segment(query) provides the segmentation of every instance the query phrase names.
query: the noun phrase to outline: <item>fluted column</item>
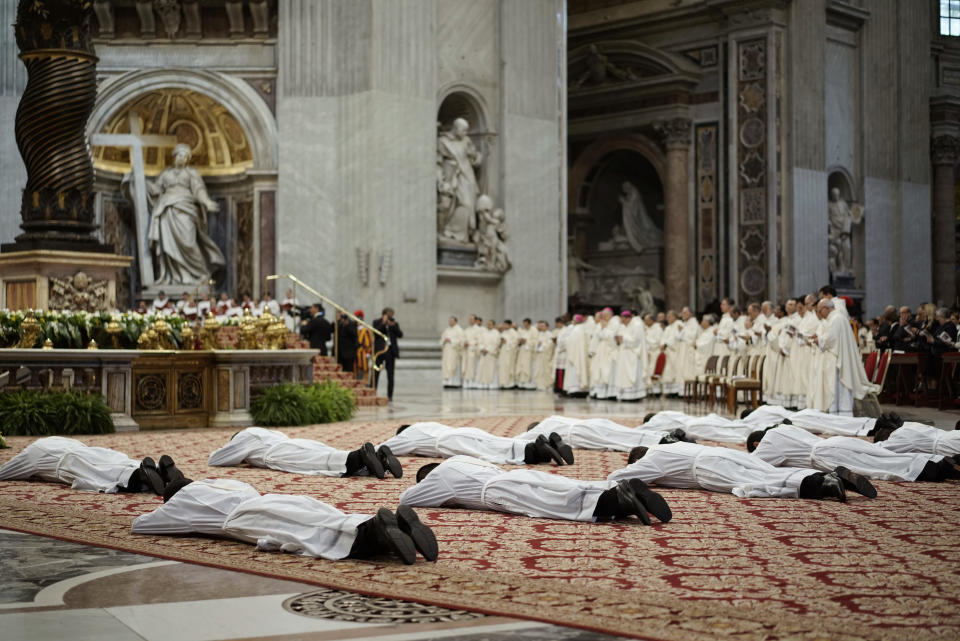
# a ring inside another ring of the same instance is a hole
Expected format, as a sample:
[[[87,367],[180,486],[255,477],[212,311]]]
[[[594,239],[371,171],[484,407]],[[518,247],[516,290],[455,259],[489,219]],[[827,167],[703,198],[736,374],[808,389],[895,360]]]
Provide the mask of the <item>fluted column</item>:
[[[689,285],[691,274],[689,263],[689,243],[688,160],[690,144],[691,121],[684,118],[676,118],[660,124],[657,129],[664,139],[666,148],[666,183],[664,187],[665,210],[664,225],[665,254],[664,259],[666,307],[678,311],[689,303]]]
[[[27,181],[22,198],[21,212],[23,233],[16,238],[16,242],[3,247],[4,252],[34,249],[61,249],[79,251],[105,251],[90,234],[95,230],[93,194],[93,168],[86,144],[85,129],[96,95],[96,58],[90,36],[91,3],[81,3],[74,0],[19,0],[15,33],[21,59],[27,69],[28,81],[17,111],[15,124],[16,142],[27,170]]]
[[[954,169],[960,149],[960,140],[951,136],[942,135],[933,139],[931,147],[933,170],[934,209],[933,216],[933,285],[934,299],[942,304],[952,305],[956,299],[956,253],[955,230],[956,214],[954,192]]]

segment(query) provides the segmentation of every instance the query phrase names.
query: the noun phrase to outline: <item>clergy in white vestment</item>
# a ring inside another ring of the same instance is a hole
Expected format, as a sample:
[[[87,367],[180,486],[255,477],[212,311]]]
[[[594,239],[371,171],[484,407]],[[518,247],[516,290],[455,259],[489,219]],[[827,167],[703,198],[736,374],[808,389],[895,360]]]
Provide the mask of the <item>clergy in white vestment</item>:
[[[715,320],[713,314],[707,314],[702,319],[700,323],[700,333],[694,343],[694,372],[696,377],[704,374],[706,369],[706,365],[710,358],[715,354],[716,346]]]
[[[666,317],[667,324],[663,331],[661,338],[661,343],[665,358],[665,363],[661,378],[662,393],[669,395],[679,395],[683,388],[683,365],[681,359],[683,341],[681,335],[684,329],[684,324],[677,316],[673,310],[668,310]]]
[[[766,402],[779,404],[783,404],[786,400],[782,387],[785,378],[789,373],[789,352],[793,345],[790,339],[791,332],[795,332],[795,324],[799,319],[796,313],[797,301],[789,298],[784,305],[784,315],[774,321],[768,334],[766,357],[764,364],[763,381],[763,396]]]
[[[565,317],[558,317],[555,322],[555,345],[553,366],[554,374],[554,392],[559,393],[564,393],[564,382],[567,357],[567,340],[573,328],[573,322],[566,322]]]
[[[0,467],[0,480],[38,480],[63,483],[75,490],[109,493],[151,491],[158,494],[162,493],[164,482],[156,465],[151,458],[137,461],[120,452],[102,447],[90,447],[75,439],[56,436],[37,439]],[[161,457],[169,461],[171,468],[174,464],[169,457]]]
[[[588,522],[618,518],[635,514],[649,525],[648,511],[665,522],[670,520],[669,509],[661,496],[642,486],[636,491],[632,485],[622,486],[613,481],[584,481],[532,470],[515,470],[505,471],[488,462],[467,456],[458,456],[438,464],[431,464],[418,471],[418,483],[404,491],[400,498],[401,505],[432,507],[458,507],[477,510],[491,510],[537,518],[549,518]],[[633,504],[635,499],[642,504],[642,510],[634,504],[638,511],[624,510],[624,503]]]
[[[938,455],[894,452],[859,438],[842,436],[822,438],[794,425],[783,425],[751,435],[748,448],[754,448],[753,455],[775,466],[798,467],[807,466],[823,471],[829,471],[843,467],[870,479],[896,481],[941,480],[937,464],[945,457]],[[876,496],[875,490],[869,494]]]
[[[811,373],[814,368],[814,361],[818,354],[818,350],[813,344],[813,338],[820,329],[821,321],[816,311],[817,300],[815,296],[809,295],[805,298],[803,314],[797,328],[796,344],[791,356],[791,361],[794,377],[794,384],[793,395],[796,399],[796,407],[802,409],[807,407],[807,398],[809,393]]]
[[[498,384],[501,389],[511,389],[516,387],[516,365],[519,343],[519,334],[509,319],[500,324],[500,345],[498,357]]]
[[[655,322],[654,317],[650,314],[645,314],[642,320],[644,327],[647,357],[646,372],[646,377],[647,393],[653,395],[660,395],[662,388],[660,380],[652,378],[656,372],[656,365],[659,357],[663,350],[662,340],[663,334],[663,328],[659,323]]]
[[[451,316],[447,328],[443,331],[440,341],[442,349],[442,360],[441,364],[443,384],[444,387],[461,387],[460,368],[464,342],[464,331],[459,325],[455,316]]]
[[[501,334],[496,328],[494,320],[490,319],[482,333],[478,333],[479,356],[476,371],[476,383],[474,387],[481,389],[496,389],[498,385],[497,380],[497,373],[498,357],[501,345]]]
[[[281,431],[255,427],[249,427],[235,434],[227,444],[212,453],[207,461],[209,466],[235,466],[246,463],[252,466],[305,475],[336,477],[369,474],[383,480],[386,469],[395,477],[402,477],[402,467],[389,448],[382,447],[377,451],[370,442],[353,451],[339,450],[319,441],[309,439],[291,438]]]
[[[727,419],[714,413],[703,416],[692,416],[679,411],[671,410],[664,410],[648,416],[639,429],[649,430],[672,431],[681,428],[687,437],[697,440],[732,443],[745,443],[749,434],[756,429],[755,425],[743,421]]]
[[[580,449],[628,452],[639,446],[649,447],[656,444],[680,441],[680,435],[674,432],[652,429],[647,430],[629,427],[604,418],[576,418],[560,416],[551,416],[530,426],[526,434],[548,436],[552,433],[556,433],[573,448]]]
[[[545,321],[539,321],[537,327],[537,336],[534,351],[532,379],[534,388],[540,390],[552,390],[555,381],[554,368],[554,360],[559,330],[551,330]]]
[[[573,318],[573,323],[570,331],[566,338],[565,347],[566,356],[563,381],[563,392],[568,395],[575,396],[586,395],[590,390],[589,367],[589,348],[590,338],[588,334],[589,327],[583,316],[576,314]]]
[[[462,387],[466,389],[477,387],[476,376],[480,353],[480,340],[485,330],[482,324],[482,320],[473,314],[470,314],[467,327],[464,331],[463,340],[461,373]]]
[[[617,399],[623,401],[637,401],[643,399],[647,393],[647,342],[645,338],[645,328],[644,323],[627,310],[621,313],[622,325],[617,337],[619,343],[616,361],[617,370],[615,380],[618,387],[616,394]]]
[[[680,378],[682,382],[693,379],[700,373],[696,369],[696,344],[701,332],[701,325],[688,307],[683,307],[680,317],[683,327],[677,337],[678,357],[681,369]]]
[[[821,499],[833,497],[845,500],[844,488],[840,479],[834,472],[826,473],[810,468],[796,468],[776,467],[745,452],[725,447],[714,447],[684,442],[651,446],[641,457],[609,475],[607,480],[619,480],[638,478],[646,482],[674,488],[697,488],[733,494],[742,498],[800,498]]]
[[[524,318],[518,333],[518,342],[515,371],[515,386],[522,389],[535,389],[533,378],[534,361],[538,336],[538,330],[530,318]]]
[[[591,346],[590,367],[591,397],[600,399],[615,398],[617,393],[616,383],[617,335],[622,326],[619,317],[613,316],[612,308],[605,308],[602,312]]]
[[[400,427],[396,434],[382,444],[398,456],[418,456],[447,458],[458,455],[467,455],[493,463],[518,465],[554,462],[560,465],[574,463],[572,450],[560,440],[544,445],[545,440],[526,434],[513,438],[497,436],[475,427],[453,427],[436,422],[419,422]]]
[[[949,457],[955,457],[960,456],[960,431],[956,430],[948,431],[916,422],[905,422],[901,426],[886,433],[878,433],[875,439],[881,446],[893,452],[938,454]]]
[[[730,343],[735,340],[736,329],[734,319],[732,314],[735,304],[733,300],[729,298],[723,298],[720,303],[721,315],[719,322],[713,330],[716,340],[714,351],[715,354],[722,358],[730,353]]]
[[[854,400],[859,400],[875,389],[874,385],[868,382],[855,338],[849,324],[849,319],[847,315],[838,311],[832,301],[825,299],[818,304],[819,313],[825,322],[822,332],[815,340],[820,355],[817,372],[820,376],[814,382],[813,388],[808,392],[808,405],[813,408],[852,417]]]
[[[872,433],[877,425],[877,419],[869,417],[860,417],[846,416],[824,412],[811,408],[797,411],[774,405],[763,405],[754,410],[745,410],[741,419],[745,423],[761,428],[765,428],[789,420],[791,424],[816,434],[823,434],[849,436],[866,436]]]
[[[280,494],[261,495],[249,484],[230,479],[206,479],[184,485],[160,507],[134,519],[132,533],[169,535],[195,533],[228,538],[255,545],[261,551],[277,551],[334,560],[350,557],[362,558],[384,554],[398,556],[406,564],[414,564],[417,550],[430,561],[437,557],[436,538],[411,509],[398,510],[396,515],[383,507],[375,514],[349,514],[311,497]]]

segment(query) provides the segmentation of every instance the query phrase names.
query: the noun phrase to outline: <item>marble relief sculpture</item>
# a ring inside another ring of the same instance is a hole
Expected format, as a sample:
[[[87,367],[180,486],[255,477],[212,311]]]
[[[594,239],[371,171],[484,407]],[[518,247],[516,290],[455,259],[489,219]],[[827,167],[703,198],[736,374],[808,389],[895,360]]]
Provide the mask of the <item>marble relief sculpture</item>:
[[[862,205],[856,204],[850,206],[841,196],[839,188],[832,188],[829,193],[828,214],[828,247],[829,267],[831,275],[843,277],[852,277],[854,273],[852,254],[852,227],[863,222],[864,210]]]
[[[450,130],[440,134],[438,138],[437,180],[438,204],[438,226],[440,237],[463,243],[470,243],[477,226],[477,219],[475,207],[480,192],[475,169],[481,166],[482,155],[467,134],[470,125],[464,118],[456,118]]]
[[[150,210],[150,218],[148,235],[150,251],[157,266],[156,283],[182,285],[205,283],[225,267],[225,258],[214,242],[206,233],[206,212],[219,212],[219,205],[208,196],[204,183],[198,171],[187,165],[192,154],[188,145],[179,144],[173,149],[174,166],[166,169],[155,179],[145,181]],[[133,200],[132,174],[128,173],[122,181],[121,189]]]

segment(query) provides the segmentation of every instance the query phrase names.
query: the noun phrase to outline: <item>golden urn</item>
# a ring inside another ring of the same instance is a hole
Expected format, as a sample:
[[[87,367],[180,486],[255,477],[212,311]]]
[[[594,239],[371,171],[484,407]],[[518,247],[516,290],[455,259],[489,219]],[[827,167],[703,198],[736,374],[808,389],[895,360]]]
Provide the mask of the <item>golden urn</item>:
[[[29,310],[21,323],[21,338],[16,347],[26,349],[33,348],[40,333],[40,324],[32,310]],[[52,350],[52,343],[50,348]]]

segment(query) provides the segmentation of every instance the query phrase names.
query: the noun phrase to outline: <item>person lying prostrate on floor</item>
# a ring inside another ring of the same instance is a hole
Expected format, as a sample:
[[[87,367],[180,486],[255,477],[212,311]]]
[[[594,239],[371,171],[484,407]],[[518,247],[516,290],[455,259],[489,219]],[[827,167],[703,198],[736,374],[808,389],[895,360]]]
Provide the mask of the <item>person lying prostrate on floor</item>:
[[[183,478],[183,474],[176,467],[172,458],[166,455],[160,457],[158,466],[151,457],[136,461],[121,453],[107,448],[89,447],[76,439],[55,436],[37,439],[0,467],[0,480],[25,480],[34,478],[45,481],[66,483],[73,489],[108,493],[125,492],[151,492],[161,495],[167,483]]]
[[[599,418],[571,418],[560,416],[551,416],[528,427],[527,435],[542,435],[548,437],[552,433],[558,434],[565,443],[576,449],[602,450],[628,452],[637,446],[649,446],[661,443],[675,442],[686,439],[683,430],[677,429],[670,431],[634,429],[607,419]],[[516,438],[524,438],[523,434]]]
[[[878,445],[855,437],[837,436],[822,438],[794,425],[781,425],[770,429],[754,432],[748,439],[747,448],[757,457],[773,465],[793,467],[809,466],[822,471],[829,471],[841,466],[870,479],[896,481],[938,481],[955,476],[960,478],[960,472],[949,460],[939,455],[899,453],[893,452]]]
[[[492,510],[538,518],[549,518],[591,522],[623,518],[634,515],[649,526],[651,513],[663,522],[669,521],[672,515],[663,497],[647,488],[643,482],[583,481],[534,470],[520,469],[505,471],[488,462],[470,456],[455,456],[443,462],[424,465],[417,473],[417,485],[408,488],[399,498],[400,505],[431,507],[457,507],[469,509]]]
[[[662,411],[646,416],[643,425],[636,429],[668,431],[682,429],[688,438],[696,440],[705,440],[730,443],[745,443],[747,437],[755,428],[743,422],[730,420],[713,413],[703,416],[693,416],[677,411]]]
[[[752,425],[757,429],[786,422],[814,433],[844,436],[867,436],[875,429],[876,419],[868,417],[860,417],[844,416],[828,413],[813,409],[806,409],[794,412],[790,411],[778,406],[762,406],[753,411],[746,410],[742,415],[741,421]]]
[[[255,467],[260,467],[299,474],[336,477],[369,474],[383,480],[387,469],[396,478],[402,477],[402,467],[388,446],[375,447],[370,443],[364,443],[359,449],[352,451],[338,450],[316,440],[291,438],[283,432],[256,427],[249,427],[235,434],[228,443],[210,455],[208,464],[212,466],[235,466],[245,462]]]
[[[683,442],[645,448],[641,447],[630,453],[627,466],[610,474],[608,480],[618,481],[632,479],[674,488],[697,488],[733,494],[742,498],[793,498],[816,499],[837,498],[842,502],[846,500],[846,489],[856,490],[860,476],[842,468],[826,473],[813,469],[776,467],[746,452],[724,447],[715,447]]]
[[[388,555],[399,557],[405,564],[413,564],[418,550],[426,560],[436,560],[438,553],[437,542],[432,531],[420,521],[413,509],[401,506],[395,514],[381,507],[375,515],[345,513],[328,504],[307,496],[274,494],[260,495],[250,484],[230,479],[207,479],[200,481],[171,484],[164,493],[164,505],[135,519],[132,525],[133,533],[166,535],[195,533],[228,538],[256,545],[260,550],[285,552],[333,560]]]
[[[421,422],[400,426],[395,436],[382,443],[399,456],[409,455],[444,458],[460,455],[472,456],[491,463],[522,465],[554,462],[558,465],[574,464],[573,449],[555,434],[548,438],[538,434],[532,441],[528,436],[513,438],[496,436],[475,427],[461,427],[455,428],[435,422]]]
[[[920,453],[940,455],[948,457],[953,457],[955,461],[960,457],[960,432],[956,429],[949,431],[915,422],[901,422],[899,426],[895,425],[887,428],[878,428],[874,436],[875,443],[892,452],[907,453]]]

